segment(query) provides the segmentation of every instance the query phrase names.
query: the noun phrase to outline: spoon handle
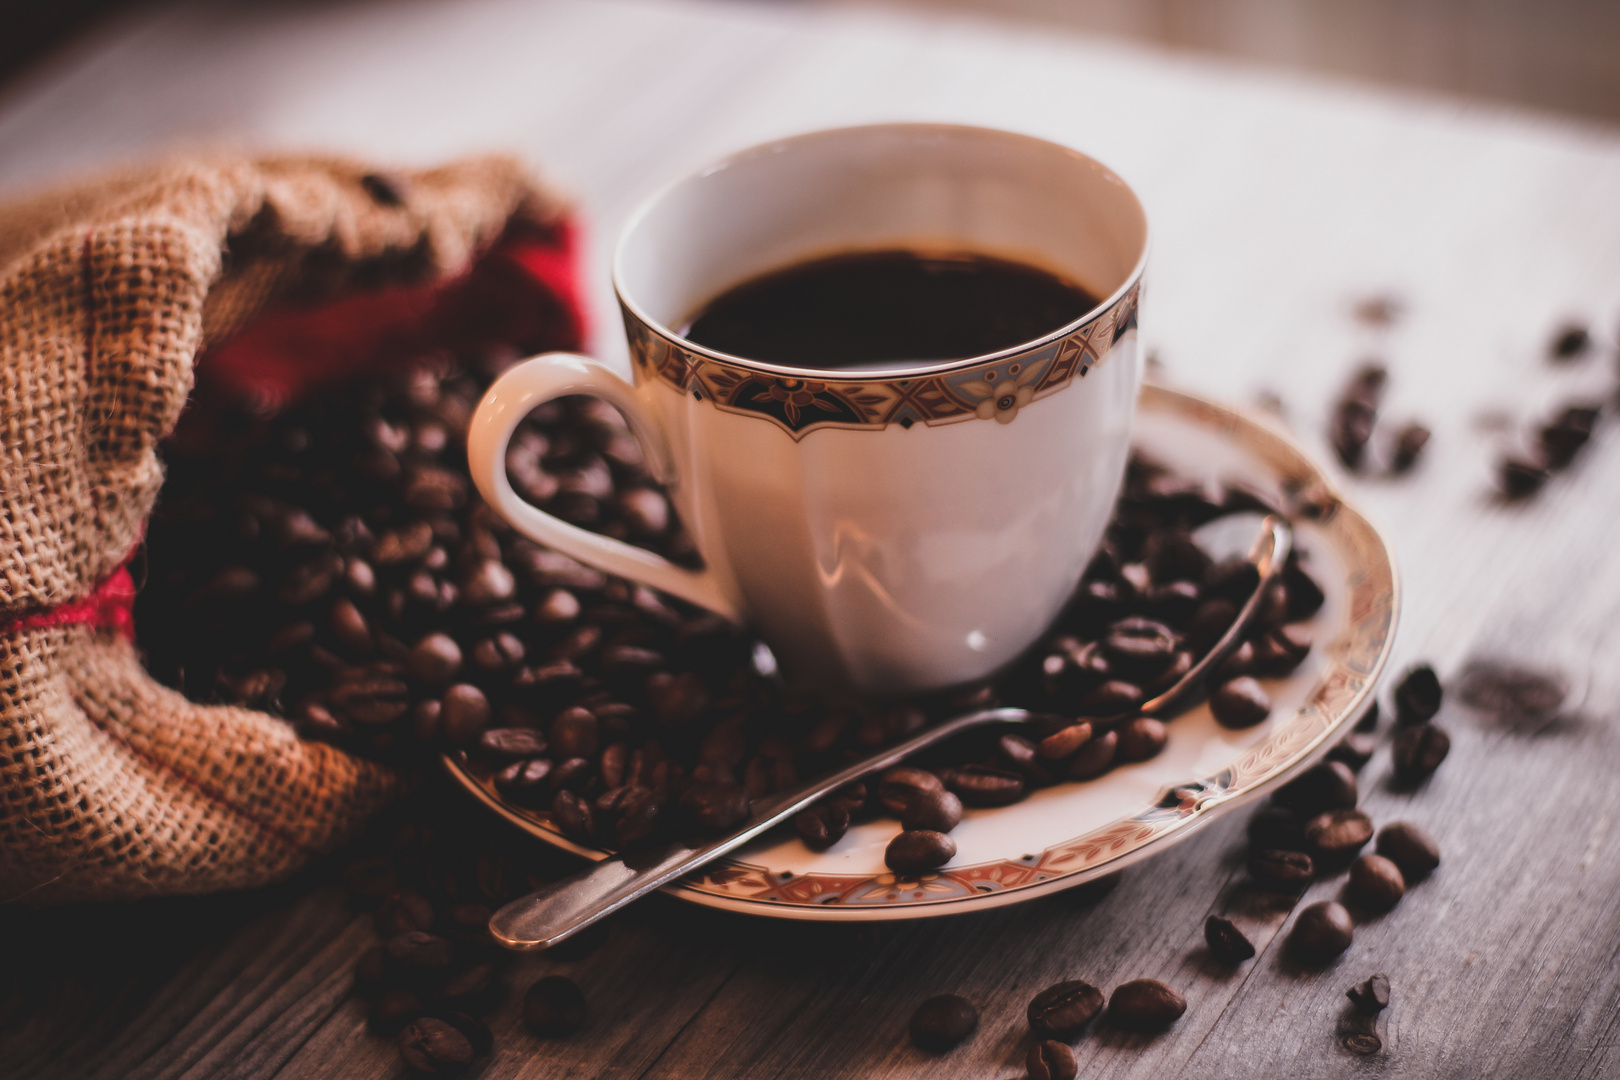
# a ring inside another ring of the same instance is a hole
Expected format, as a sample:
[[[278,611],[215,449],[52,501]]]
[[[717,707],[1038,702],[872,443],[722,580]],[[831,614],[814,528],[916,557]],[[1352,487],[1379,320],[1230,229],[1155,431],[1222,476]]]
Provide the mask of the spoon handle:
[[[600,861],[580,872],[544,887],[497,910],[488,926],[497,940],[507,948],[522,951],[549,948],[620,908],[737,848],[816,802],[822,797],[862,777],[898,763],[924,749],[964,731],[993,723],[1027,723],[1037,715],[1020,709],[998,707],[956,717],[845,768],[782,793],[760,806],[743,826],[726,836],[696,845],[678,841],[650,849],[620,853]]]

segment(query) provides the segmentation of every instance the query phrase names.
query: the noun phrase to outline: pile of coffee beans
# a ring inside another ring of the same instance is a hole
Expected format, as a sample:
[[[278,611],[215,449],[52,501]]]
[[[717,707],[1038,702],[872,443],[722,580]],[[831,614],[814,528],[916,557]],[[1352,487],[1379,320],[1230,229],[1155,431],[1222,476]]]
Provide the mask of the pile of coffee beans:
[[[964,709],[1004,703],[1075,719],[1034,734],[966,739],[909,771],[930,778],[900,798],[881,781],[844,790],[797,822],[806,843],[821,850],[837,842],[852,820],[887,812],[907,826],[889,854],[896,873],[918,875],[948,862],[963,806],[1003,806],[1046,784],[1089,779],[1160,752],[1168,736],[1161,721],[1143,718],[1105,728],[1078,719],[1127,713],[1177,680],[1226,629],[1258,582],[1245,562],[1215,564],[1191,539],[1191,530],[1220,514],[1262,505],[1252,492],[1191,483],[1148,461],[1132,461],[1117,514],[1075,597],[1044,639],[997,682],[865,713],[786,693],[764,648],[716,617],[594,570],[523,539],[482,502],[468,480],[462,441],[476,401],[514,353],[490,349],[475,356],[428,356],[391,382],[354,385],[266,418],[226,415],[167,449],[169,476],[148,531],[147,582],[137,601],[138,636],[153,674],[196,699],[244,705],[284,715],[306,735],[403,764],[446,750],[465,754],[512,804],[547,812],[562,831],[587,844],[631,848],[684,829],[729,830],[747,817],[751,802],[858,758]],[[523,497],[568,521],[693,564],[696,554],[618,413],[599,401],[577,397],[542,405],[516,431],[506,463]],[[1324,598],[1297,555],[1268,593],[1250,636],[1222,668],[1212,701],[1218,720],[1236,728],[1265,720],[1271,705],[1257,677],[1286,675],[1313,645],[1304,625]]]

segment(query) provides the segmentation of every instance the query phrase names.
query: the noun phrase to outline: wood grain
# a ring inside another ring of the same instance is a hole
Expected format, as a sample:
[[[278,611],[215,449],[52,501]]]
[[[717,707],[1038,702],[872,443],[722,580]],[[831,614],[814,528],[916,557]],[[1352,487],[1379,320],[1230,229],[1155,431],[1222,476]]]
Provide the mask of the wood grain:
[[[1614,392],[1614,333],[1620,318],[1620,139],[1594,130],[1184,63],[1096,42],[856,11],[732,4],[471,1],[307,7],[183,5],[159,10],[0,104],[0,189],[16,189],[118,158],[203,139],[337,147],[386,160],[427,160],[493,145],[519,148],[579,191],[591,228],[590,269],[601,354],[623,358],[605,274],[609,243],[636,200],[674,173],[747,142],[817,126],[894,117],[945,118],[1006,126],[1069,141],[1116,165],[1143,194],[1157,234],[1142,330],[1171,382],[1237,404],[1269,392],[1315,452],[1331,398],[1353,364],[1374,355],[1391,365],[1389,419],[1420,417],[1437,433],[1425,462],[1407,479],[1346,478],[1346,490],[1392,541],[1408,598],[1393,670],[1427,657],[1449,678],[1473,657],[1502,656],[1563,674],[1576,690],[1562,719],[1517,723],[1447,704],[1452,758],[1417,792],[1389,788],[1387,752],[1367,766],[1364,805],[1376,820],[1414,819],[1439,837],[1445,863],[1390,914],[1361,923],[1353,949],[1325,973],[1300,972],[1281,956],[1290,911],[1244,884],[1242,820],[1226,820],[1126,875],[1119,889],[1087,906],[1065,895],[972,916],[867,927],[801,926],[729,916],[658,897],[624,915],[600,951],[576,964],[525,958],[516,985],[562,970],[585,987],[593,1019],[578,1037],[544,1042],[521,1030],[515,999],[493,1018],[500,1048],[480,1077],[1021,1076],[1028,997],[1055,980],[1160,977],[1184,990],[1190,1010],[1171,1032],[1151,1038],[1100,1027],[1079,1044],[1084,1077],[1599,1077],[1620,1074],[1620,785],[1614,782],[1620,690],[1620,561],[1613,559],[1620,432],[1604,428],[1585,460],[1526,507],[1492,496],[1492,456],[1563,399]],[[6,913],[10,937],[0,972],[0,1074],[19,1078],[392,1076],[399,1072],[392,1047],[364,1032],[364,1007],[347,993],[350,965],[372,938],[367,918],[350,915],[327,867],[267,893],[116,908]],[[938,1058],[911,1048],[902,1031],[919,1000],[948,990],[980,1002],[983,1024],[969,1044]],[[1341,1047],[1345,988],[1379,969],[1390,974],[1396,1001],[1378,1025],[1385,1049],[1363,1060]],[[1200,926],[1210,910],[1228,911],[1263,950],[1234,973],[1206,956]],[[1593,322],[1603,345],[1592,358],[1556,369],[1543,356],[1554,325],[1571,316]],[[1350,317],[1356,300],[1385,292],[1403,301],[1403,318],[1376,332]],[[1305,900],[1335,895],[1338,881],[1318,884]]]

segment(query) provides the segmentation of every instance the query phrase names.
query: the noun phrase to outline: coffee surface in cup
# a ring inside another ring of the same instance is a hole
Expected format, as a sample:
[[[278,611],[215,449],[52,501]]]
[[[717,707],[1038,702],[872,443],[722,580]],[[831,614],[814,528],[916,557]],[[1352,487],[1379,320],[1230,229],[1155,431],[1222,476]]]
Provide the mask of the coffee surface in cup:
[[[814,259],[761,275],[728,289],[699,309],[682,330],[683,336],[700,345],[747,359],[803,367],[844,370],[898,362],[944,361],[974,357],[1033,341],[1074,321],[1098,305],[1098,299],[1082,287],[1047,270],[1027,264],[976,253],[931,253],[893,249],[847,253]]]

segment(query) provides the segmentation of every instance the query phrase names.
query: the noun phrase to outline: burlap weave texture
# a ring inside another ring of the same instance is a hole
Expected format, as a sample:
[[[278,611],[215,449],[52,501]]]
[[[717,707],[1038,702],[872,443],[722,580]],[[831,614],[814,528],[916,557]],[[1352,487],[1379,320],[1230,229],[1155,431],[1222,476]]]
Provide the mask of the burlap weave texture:
[[[393,284],[415,285],[455,278],[514,221],[546,225],[565,209],[510,159],[492,157],[380,178],[359,164],[333,158],[221,158],[174,163],[0,206],[0,901],[54,902],[200,892],[255,885],[281,878],[341,841],[398,787],[391,772],[323,745],[300,741],[284,721],[244,709],[193,704],[147,677],[127,636],[90,620],[53,624],[51,614],[91,597],[135,549],[164,477],[158,443],[172,430],[193,386],[193,363],[206,346],[226,339],[261,313]]]

